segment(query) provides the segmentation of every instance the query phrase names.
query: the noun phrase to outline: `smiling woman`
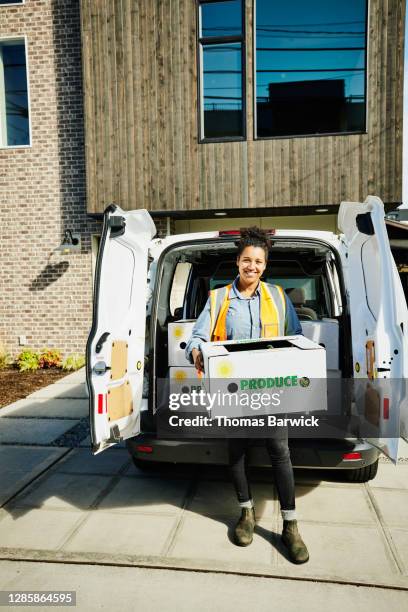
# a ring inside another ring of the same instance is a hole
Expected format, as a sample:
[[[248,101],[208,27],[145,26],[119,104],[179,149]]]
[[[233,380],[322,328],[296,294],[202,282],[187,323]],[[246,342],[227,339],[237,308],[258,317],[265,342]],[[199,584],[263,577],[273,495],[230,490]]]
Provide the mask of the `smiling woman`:
[[[297,335],[303,332],[292,303],[280,286],[262,282],[261,278],[266,269],[269,251],[271,245],[266,232],[256,227],[241,230],[236,261],[238,274],[233,283],[221,288],[211,290],[206,306],[194,325],[191,337],[186,347],[186,356],[199,372],[203,372],[202,344],[208,341],[218,341],[242,339],[272,338],[287,335]],[[275,432],[265,442],[274,472],[284,522],[283,541],[287,547],[292,561],[296,563],[305,563],[309,557],[307,549],[298,532],[295,507],[295,493],[293,471],[288,445],[287,429]],[[242,512],[234,533],[236,545],[246,546],[252,543],[255,521],[255,515],[250,487],[248,482],[247,455],[249,440],[245,438],[230,438],[228,442],[229,460],[231,471],[231,476]]]

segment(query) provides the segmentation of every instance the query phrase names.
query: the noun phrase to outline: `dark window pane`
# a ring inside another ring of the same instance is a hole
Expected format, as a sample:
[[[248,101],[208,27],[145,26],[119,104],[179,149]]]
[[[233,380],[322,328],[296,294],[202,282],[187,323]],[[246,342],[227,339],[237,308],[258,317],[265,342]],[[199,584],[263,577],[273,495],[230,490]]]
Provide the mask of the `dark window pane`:
[[[257,135],[261,137],[356,131],[364,131],[365,125],[366,0],[308,0],[289,0],[285,3],[272,3],[268,0],[256,0],[256,69]]]
[[[25,145],[29,144],[29,121],[28,98],[25,51],[25,47],[24,43],[0,43],[0,52],[2,57],[2,61],[4,74],[4,99],[0,101],[0,107],[2,114],[5,112],[5,116],[0,117],[2,129],[2,144],[10,146]]]
[[[23,0],[0,0],[0,5],[11,4],[18,4],[23,3]]]
[[[200,37],[240,36],[242,33],[242,9],[241,0],[230,0],[228,1],[205,4],[201,4],[200,9],[201,13],[200,26]]]
[[[203,58],[203,76],[202,80],[203,86],[202,100],[204,128],[204,138],[234,137],[243,135],[242,64],[242,48],[241,43],[227,43],[229,44],[204,45],[202,50]]]

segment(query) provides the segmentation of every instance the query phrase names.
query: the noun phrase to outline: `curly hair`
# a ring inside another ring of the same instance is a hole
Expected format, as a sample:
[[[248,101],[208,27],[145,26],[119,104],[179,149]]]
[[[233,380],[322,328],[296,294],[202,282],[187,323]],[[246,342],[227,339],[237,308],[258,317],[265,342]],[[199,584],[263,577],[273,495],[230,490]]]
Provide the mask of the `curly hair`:
[[[240,256],[245,248],[249,246],[258,247],[262,248],[265,253],[265,259],[268,259],[269,250],[271,247],[271,243],[268,237],[267,232],[263,230],[256,226],[254,226],[247,228],[240,228],[240,240],[236,244],[238,251],[237,255]]]

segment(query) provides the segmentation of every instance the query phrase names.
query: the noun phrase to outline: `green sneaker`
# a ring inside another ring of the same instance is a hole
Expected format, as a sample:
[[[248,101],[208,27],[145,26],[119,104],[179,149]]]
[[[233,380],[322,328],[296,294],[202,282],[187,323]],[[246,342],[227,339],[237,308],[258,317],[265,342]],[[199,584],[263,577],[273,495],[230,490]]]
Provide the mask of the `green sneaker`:
[[[255,513],[254,508],[242,508],[241,516],[236,526],[234,531],[234,535],[235,543],[240,546],[246,546],[250,545],[253,539],[253,535],[255,524]]]
[[[300,564],[307,562],[309,559],[309,554],[307,548],[302,539],[298,531],[297,522],[296,520],[286,521],[284,519],[283,525],[282,540],[288,550],[290,558],[293,563]]]

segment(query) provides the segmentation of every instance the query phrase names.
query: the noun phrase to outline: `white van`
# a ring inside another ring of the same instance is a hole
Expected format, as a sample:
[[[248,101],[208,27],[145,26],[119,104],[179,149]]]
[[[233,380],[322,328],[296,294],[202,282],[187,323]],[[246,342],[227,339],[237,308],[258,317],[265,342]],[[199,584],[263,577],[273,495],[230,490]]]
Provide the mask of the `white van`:
[[[89,389],[91,433],[93,452],[97,453],[124,439],[137,466],[147,466],[152,462],[227,463],[227,442],[219,439],[161,439],[156,434],[157,381],[168,375],[168,325],[174,321],[197,318],[205,303],[210,289],[227,284],[237,275],[235,265],[237,232],[227,231],[175,235],[162,239],[153,239],[157,229],[146,210],[124,211],[113,205],[106,210],[95,275],[93,322],[87,346],[87,381]],[[379,198],[370,195],[364,203],[342,202],[338,219],[341,236],[329,232],[294,230],[276,230],[265,277],[292,293],[304,334],[326,347],[328,375],[358,379],[390,378],[404,380],[408,377],[407,342],[408,314],[400,279],[391,253],[384,221],[384,206]],[[292,462],[295,467],[344,469],[349,480],[363,482],[375,477],[380,449],[396,460],[398,439],[363,439],[356,437],[344,439],[290,439]],[[264,448],[261,444],[251,449],[250,461],[255,465],[270,465]],[[390,419],[390,398],[384,398],[378,409],[382,420]],[[353,410],[353,397],[344,408],[345,413]]]

